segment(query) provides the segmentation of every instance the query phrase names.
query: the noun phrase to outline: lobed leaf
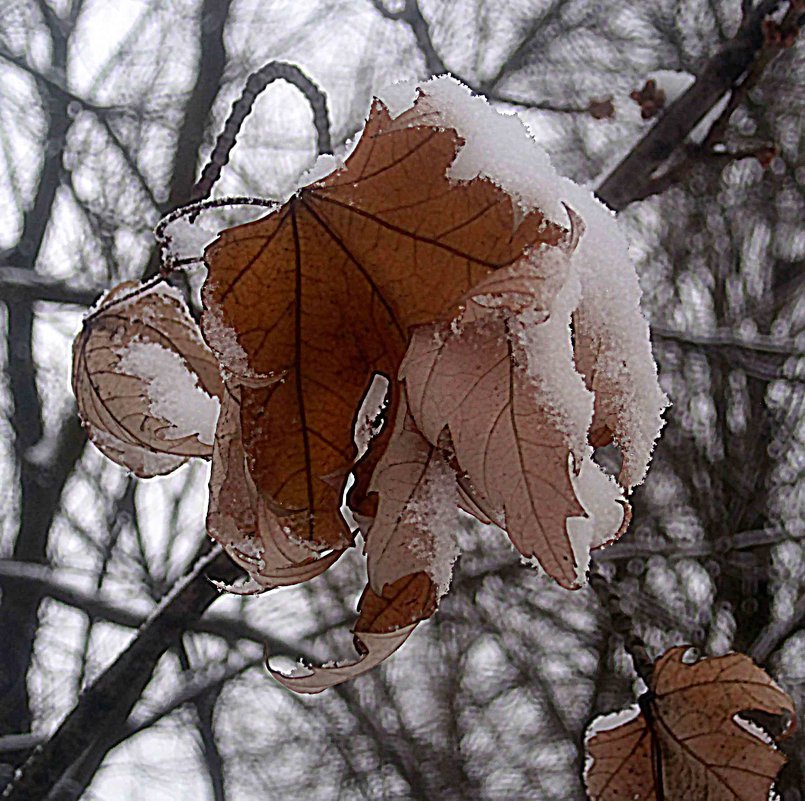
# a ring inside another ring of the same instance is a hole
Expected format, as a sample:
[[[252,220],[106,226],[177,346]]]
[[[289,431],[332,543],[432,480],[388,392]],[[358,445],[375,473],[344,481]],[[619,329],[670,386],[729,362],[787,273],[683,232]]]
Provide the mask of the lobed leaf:
[[[356,411],[373,373],[395,378],[406,347],[409,327],[453,318],[464,295],[489,272],[515,263],[529,247],[558,241],[562,232],[535,210],[524,215],[507,193],[485,178],[454,182],[446,175],[463,143],[454,130],[429,123],[426,94],[394,120],[380,101],[375,101],[361,138],[343,169],[303,189],[282,208],[260,220],[225,231],[204,253],[210,272],[204,288],[203,332],[227,371],[250,381],[261,376],[279,379],[264,387],[244,387],[242,413],[244,444],[255,483],[281,509],[296,515],[295,534],[317,548],[344,547],[352,536],[339,514],[342,487],[356,457],[352,433]]]
[[[566,527],[567,518],[586,515],[570,479],[570,451],[563,433],[555,427],[523,369],[517,364],[505,320],[484,318],[464,324],[460,334],[453,334],[448,326],[423,327],[415,331],[401,373],[413,417],[431,443],[435,442],[444,427],[448,427],[459,466],[472,486],[472,497],[488,517],[501,522],[515,546],[524,557],[536,557],[549,575],[568,588],[578,587],[578,566]]]
[[[671,648],[655,663],[650,692],[646,697],[644,710],[635,718],[609,729],[605,720],[594,722],[587,734],[586,750],[591,760],[584,778],[592,801],[612,801],[625,798],[650,801],[707,797],[710,801],[766,801],[777,774],[787,760],[774,745],[774,739],[753,726],[739,722],[739,716],[757,710],[782,720],[784,732],[775,739],[791,734],[795,725],[795,711],[792,699],[776,685],[768,675],[743,654],[734,653],[689,664],[683,661],[688,646]]]

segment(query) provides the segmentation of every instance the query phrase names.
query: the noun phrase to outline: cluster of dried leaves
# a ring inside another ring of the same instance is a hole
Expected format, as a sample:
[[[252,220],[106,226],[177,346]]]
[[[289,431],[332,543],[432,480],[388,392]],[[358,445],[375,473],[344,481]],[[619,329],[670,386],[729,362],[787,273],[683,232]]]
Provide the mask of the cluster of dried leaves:
[[[123,284],[106,295],[89,315],[75,344],[73,383],[83,421],[94,443],[110,458],[144,478],[172,471],[192,456],[212,459],[207,530],[251,578],[233,591],[255,592],[306,581],[326,570],[363,534],[369,574],[355,629],[359,661],[275,677],[296,692],[317,692],[364,671],[386,658],[432,613],[449,583],[456,547],[453,539],[458,508],[504,530],[523,557],[535,560],[562,586],[576,589],[584,578],[589,550],[618,538],[630,521],[625,494],[644,475],[664,398],[656,388],[653,422],[636,422],[630,368],[589,301],[560,304],[586,222],[567,205],[567,228],[522,205],[484,174],[458,181],[448,175],[465,141],[443,119],[428,94],[420,92],[412,107],[395,117],[376,101],[359,143],[343,167],[303,189],[260,220],[223,231],[207,249],[201,325],[196,323],[179,292],[163,283]],[[700,798],[764,800],[784,760],[770,736],[750,721],[752,712],[783,721],[777,737],[794,729],[792,700],[746,657],[736,654],[689,664],[683,647],[670,650],[656,663],[651,686],[634,712],[596,721],[588,733],[586,783],[593,801]],[[590,459],[592,449],[614,442],[623,456],[617,486]],[[590,402],[589,409],[557,396],[557,388]],[[565,383],[546,380],[565,358]],[[653,362],[643,374],[656,384]]]
[[[360,662],[338,668],[317,668],[304,677],[277,677],[298,691],[315,692],[373,666],[400,645],[418,622],[430,616],[447,586],[456,550],[452,540],[458,507],[505,530],[523,557],[536,560],[560,585],[575,589],[583,580],[589,550],[619,537],[630,519],[624,494],[646,469],[629,445],[634,423],[623,397],[625,382],[602,370],[608,343],[582,308],[567,311],[563,337],[571,378],[595,406],[581,433],[569,434],[567,416],[535,374],[550,368],[524,344],[523,328],[548,325],[556,299],[565,286],[584,223],[569,207],[567,228],[548,220],[539,208],[526,209],[486,176],[457,181],[447,175],[464,143],[456,131],[444,125],[427,94],[421,93],[413,106],[395,118],[376,100],[361,138],[344,167],[299,192],[260,220],[225,230],[207,249],[201,325],[195,323],[177,292],[164,284],[117,287],[93,310],[75,344],[74,387],[83,420],[94,443],[109,457],[144,477],[170,472],[191,455],[212,459],[207,530],[252,577],[243,591],[258,591],[309,580],[328,568],[363,533],[369,576],[355,630]],[[593,517],[579,490],[584,471],[597,471],[589,450],[614,440],[624,454],[619,488],[607,476],[615,512],[592,520],[594,532],[574,539],[568,523]],[[377,376],[387,378],[387,394],[378,405]]]

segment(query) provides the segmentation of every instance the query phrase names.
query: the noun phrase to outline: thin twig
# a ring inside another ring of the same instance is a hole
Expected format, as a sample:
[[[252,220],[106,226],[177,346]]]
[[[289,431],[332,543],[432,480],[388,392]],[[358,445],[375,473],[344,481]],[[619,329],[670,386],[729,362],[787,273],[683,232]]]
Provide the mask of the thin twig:
[[[783,620],[772,621],[765,626],[749,649],[749,653],[755,661],[762,664],[767,662],[769,658],[786,640],[799,631],[805,626],[805,595],[798,600],[790,616]]]
[[[401,21],[408,25],[414,35],[417,45],[425,60],[427,72],[431,75],[439,75],[450,72],[435,47],[432,40],[429,25],[423,16],[417,0],[406,0],[403,9],[396,11],[390,11],[381,0],[371,0],[374,7],[387,19],[394,21]]]
[[[634,630],[634,623],[630,616],[625,613],[623,609],[620,596],[608,580],[595,570],[591,570],[589,578],[590,585],[603,607],[609,614],[613,631],[623,639],[625,649],[632,659],[636,673],[642,679],[646,686],[650,686],[653,669],[653,661],[649,655],[645,644]]]
[[[250,113],[258,96],[270,85],[277,80],[284,80],[298,89],[307,100],[313,113],[313,121],[317,136],[317,149],[319,154],[332,153],[329,118],[326,97],[319,87],[296,65],[278,61],[271,61],[250,75],[242,94],[234,103],[223,129],[219,135],[211,155],[191,193],[191,200],[196,201],[208,198],[224,167],[228,162],[242,125]]]

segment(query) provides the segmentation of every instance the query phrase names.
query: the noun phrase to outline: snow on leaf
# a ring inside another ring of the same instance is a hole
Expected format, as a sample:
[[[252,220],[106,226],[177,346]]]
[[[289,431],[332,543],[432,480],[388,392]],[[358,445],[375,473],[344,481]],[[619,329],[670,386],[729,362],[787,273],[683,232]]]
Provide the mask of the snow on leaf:
[[[795,727],[794,703],[750,657],[734,653],[689,664],[683,661],[688,646],[671,648],[655,663],[650,693],[645,696],[644,711],[626,721],[595,721],[587,732],[586,747],[589,759],[584,778],[592,801],[614,801],[627,798],[639,801],[655,801],[659,799],[706,798],[712,801],[767,801],[772,783],[786,760],[771,739],[736,717],[756,710],[780,719],[783,731],[776,739],[789,735]]]
[[[567,204],[583,217],[585,229],[571,259],[580,284],[580,299],[573,315],[575,356],[578,371],[585,376],[587,386],[595,395],[595,408],[589,438],[594,448],[614,441],[622,452],[623,462],[619,481],[627,490],[639,484],[645,476],[655,442],[663,425],[662,413],[668,405],[668,400],[659,387],[656,366],[652,355],[648,324],[640,308],[641,292],[637,275],[629,258],[627,241],[615,222],[614,215],[587,190],[563,178],[561,190]]]
[[[495,510],[517,550],[527,558],[535,556],[549,575],[568,588],[578,587],[577,565],[566,527],[568,517],[585,515],[570,479],[570,452],[562,432],[552,423],[524,370],[515,361],[514,347],[504,319],[481,319],[464,324],[458,336],[447,326],[422,327],[414,332],[407,356],[401,370],[412,415],[429,441],[434,444],[445,425],[450,433],[458,465],[466,475],[481,506]]]
[[[250,577],[234,591],[247,593],[313,578],[330,565],[364,532],[369,575],[354,631],[359,661],[280,680],[293,689],[313,693],[365,671],[399,648],[418,622],[429,618],[447,587],[457,550],[453,536],[457,507],[504,529],[523,556],[536,559],[563,587],[576,588],[583,580],[591,550],[621,535],[631,515],[622,492],[643,478],[666,400],[658,388],[637,278],[611,214],[585,190],[558,176],[516,115],[502,115],[449,76],[394,88],[373,103],[364,131],[346,161],[321,159],[289,200],[261,218],[223,231],[207,248],[201,332],[216,358],[207,351],[188,315],[187,332],[176,321],[175,298],[132,302],[119,296],[92,316],[76,345],[76,393],[93,438],[100,447],[144,476],[169,471],[189,455],[212,456],[208,529]],[[624,453],[620,487],[593,463],[591,446],[611,436]],[[181,402],[195,376],[210,398],[205,408],[223,404],[210,450],[212,415],[197,413],[198,391],[188,405]],[[168,233],[174,245],[197,245],[196,231],[180,225]],[[190,439],[177,438],[202,416]]]
[[[73,357],[73,387],[81,417],[91,439],[108,457],[142,477],[168,473],[192,456],[210,457],[222,386],[217,360],[202,341],[198,327],[188,312],[179,293],[164,284],[146,290],[133,282],[127,282],[111,290],[88,316],[74,344]]]
[[[515,263],[527,249],[558,241],[562,231],[535,208],[525,213],[512,197],[486,178],[447,175],[466,145],[454,129],[433,118],[427,87],[411,108],[393,120],[380,100],[375,102],[359,142],[342,169],[302,189],[282,208],[258,221],[226,230],[204,253],[210,271],[203,292],[206,310],[201,327],[226,369],[236,375],[246,372],[240,359],[227,359],[233,344],[216,336],[221,329],[234,332],[250,372],[282,379],[264,388],[244,388],[242,416],[244,443],[256,485],[280,508],[298,511],[303,524],[295,534],[319,547],[342,547],[353,540],[339,513],[342,489],[324,478],[341,475],[344,482],[354,462],[353,419],[372,374],[396,377],[411,326],[452,318],[467,291],[492,271]]]
[[[428,574],[437,586],[438,595],[443,595],[449,586],[453,563],[458,555],[455,540],[457,524],[457,497],[456,478],[440,449],[428,442],[419,432],[402,399],[398,412],[398,420],[386,451],[376,468],[370,490],[378,494],[378,510],[367,536],[366,552],[370,587],[380,595],[386,587],[407,575],[423,572]]]

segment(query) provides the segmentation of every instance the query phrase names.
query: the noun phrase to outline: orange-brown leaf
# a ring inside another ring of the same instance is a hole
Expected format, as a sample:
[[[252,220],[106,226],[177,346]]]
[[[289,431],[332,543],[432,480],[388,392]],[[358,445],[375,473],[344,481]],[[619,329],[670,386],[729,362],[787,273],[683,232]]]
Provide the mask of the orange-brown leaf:
[[[303,582],[320,574],[336,561],[343,552],[335,550],[322,555],[291,539],[288,523],[271,510],[249,475],[240,432],[240,387],[228,385],[224,396],[216,433],[210,481],[210,497],[207,518],[207,533],[223,545],[228,554],[247,572],[255,584],[264,590]]]
[[[370,586],[366,587],[359,603],[359,617],[354,630],[359,634],[392,632],[430,617],[436,609],[436,588],[430,576],[423,571],[409,575],[405,575],[392,584],[386,584],[381,594],[376,593]]]
[[[317,547],[340,547],[352,539],[339,515],[341,494],[331,477],[347,476],[355,456],[352,434],[355,412],[374,372],[395,378],[411,326],[451,318],[468,290],[490,272],[516,262],[528,247],[559,240],[562,230],[545,222],[538,210],[521,217],[510,196],[488,180],[452,181],[446,175],[462,143],[455,131],[428,123],[421,96],[414,107],[393,121],[384,106],[376,100],[360,140],[343,169],[302,190],[282,208],[260,220],[225,231],[205,252],[210,272],[203,292],[207,311],[203,320],[205,336],[230,372],[251,380],[262,375],[281,379],[265,387],[243,388],[243,439],[254,481],[278,507],[295,516],[295,534]]]
[[[791,698],[745,655],[734,653],[689,664],[683,661],[687,646],[672,648],[655,663],[649,699],[650,721],[642,714],[614,728],[602,729],[594,723],[586,745],[591,762],[585,778],[592,801],[614,801],[625,798],[642,800],[704,798],[714,801],[766,801],[774,780],[786,759],[765,734],[735,719],[753,710],[783,719],[783,737],[794,729],[795,711]]]

